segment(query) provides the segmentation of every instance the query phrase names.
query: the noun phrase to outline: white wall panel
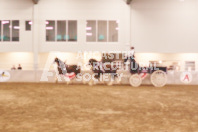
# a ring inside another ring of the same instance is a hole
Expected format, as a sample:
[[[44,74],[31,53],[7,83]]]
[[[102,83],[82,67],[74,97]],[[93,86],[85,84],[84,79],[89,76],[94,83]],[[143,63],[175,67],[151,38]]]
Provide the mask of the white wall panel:
[[[96,50],[100,51],[121,50],[128,41],[129,43],[130,35],[129,36],[130,28],[130,8],[124,1],[120,0],[64,0],[41,0],[39,4],[39,16],[40,24],[39,22],[40,27],[39,38],[40,52],[58,51],[69,52],[75,52],[80,50],[87,51],[96,51]],[[103,43],[99,42],[89,43],[86,42],[86,20],[120,20],[119,42],[113,43]],[[45,20],[78,20],[78,42],[67,43],[63,42],[64,43],[58,42],[45,42]]]
[[[33,58],[33,56],[34,58],[33,53],[29,52],[9,52],[5,53],[0,53],[0,69],[3,70],[3,69],[6,70],[10,70],[13,65],[15,65],[16,69],[18,66],[18,64],[22,64],[21,65],[24,71],[25,70],[33,70],[33,62],[34,64]]]
[[[32,20],[32,18],[33,4],[31,0],[0,0],[0,20],[20,20],[20,41],[18,42],[0,42],[0,52],[27,52],[32,51],[32,31],[25,31],[25,20]]]
[[[197,53],[198,51],[198,0],[184,0],[183,2],[179,0],[133,0],[131,6],[131,23],[132,27],[131,30],[132,34],[131,35],[133,45],[135,45],[137,52],[141,52],[172,53]]]

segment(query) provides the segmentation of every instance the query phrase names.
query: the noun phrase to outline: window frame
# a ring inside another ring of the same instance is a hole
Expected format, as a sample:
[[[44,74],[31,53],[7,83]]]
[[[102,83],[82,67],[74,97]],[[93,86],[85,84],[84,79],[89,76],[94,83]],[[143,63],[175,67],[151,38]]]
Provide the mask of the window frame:
[[[109,20],[105,19],[94,19],[96,20],[92,19],[86,19],[86,24],[89,20],[90,21],[96,21],[96,41],[87,41],[87,35],[86,37],[87,32],[86,27],[87,29],[87,23],[85,28],[85,32],[86,40],[85,38],[86,43],[90,44],[91,43],[109,43],[107,44],[111,43],[116,44],[114,43],[119,43],[120,41],[119,37],[120,33],[120,29],[119,31],[120,27],[120,22],[119,24],[120,20],[119,19],[115,20],[117,19],[107,19]],[[106,21],[107,23],[107,35],[106,38],[107,36],[106,40],[108,40],[106,42],[102,42],[98,41],[98,22],[100,21]],[[113,41],[109,41],[109,34],[110,36],[109,31],[109,27],[110,21],[114,21],[117,22],[118,26],[118,36],[117,41],[111,42]]]
[[[188,67],[189,68],[192,68],[190,70],[192,71],[196,71],[196,61],[185,61],[185,69],[183,70],[188,71],[189,71]]]
[[[50,19],[46,19],[48,20],[45,20],[45,42],[48,43],[77,43],[78,41],[78,20],[77,19],[73,20],[75,19],[65,19],[67,20],[63,19],[58,19],[54,20]],[[77,39],[76,41],[69,41],[69,39],[66,39],[66,41],[57,41],[57,37],[56,39],[57,35],[58,31],[57,33],[58,29],[58,21],[66,21],[66,37],[69,33],[69,24],[68,26],[70,20],[71,21],[76,21],[76,24],[77,28],[76,26],[77,32],[76,31]],[[55,21],[55,41],[47,41],[46,36],[47,36],[46,32],[47,34],[46,29],[46,21]]]
[[[32,27],[33,21],[31,20],[25,20],[25,31],[32,31]],[[26,25],[26,23],[27,21],[30,26],[30,30],[27,30]],[[29,22],[32,22],[32,24],[29,24]]]
[[[20,23],[22,21],[15,19],[4,19],[2,20],[1,18],[0,22],[1,21],[0,27],[1,27],[0,37],[1,35],[0,43],[16,43],[20,42],[21,39],[20,34],[21,29],[20,31],[21,28]],[[9,33],[10,36],[9,41],[4,41],[3,38],[4,34],[4,30],[3,21],[9,21],[10,22],[9,25],[10,23],[9,28],[10,32]],[[18,34],[19,40],[17,41],[13,41],[13,30],[12,32],[13,28],[13,21],[18,21],[19,23],[19,27],[18,31],[19,29]]]

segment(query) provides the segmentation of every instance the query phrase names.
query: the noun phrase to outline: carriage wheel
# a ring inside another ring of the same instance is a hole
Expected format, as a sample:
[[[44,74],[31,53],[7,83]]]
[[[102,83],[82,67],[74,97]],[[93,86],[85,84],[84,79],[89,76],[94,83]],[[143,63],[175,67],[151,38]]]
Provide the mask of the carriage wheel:
[[[135,87],[139,87],[142,83],[142,79],[141,78],[138,74],[135,74],[131,76],[129,80],[131,86]]]
[[[156,87],[162,87],[166,85],[167,81],[167,74],[163,71],[160,70],[153,72],[151,76],[151,83]]]
[[[115,78],[117,84],[121,84],[121,79],[120,81],[118,77]]]

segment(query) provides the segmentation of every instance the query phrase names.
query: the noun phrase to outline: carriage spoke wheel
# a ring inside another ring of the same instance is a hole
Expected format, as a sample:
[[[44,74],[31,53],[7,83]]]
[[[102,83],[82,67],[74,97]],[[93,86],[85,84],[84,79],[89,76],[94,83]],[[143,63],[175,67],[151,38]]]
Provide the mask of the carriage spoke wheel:
[[[163,71],[160,70],[153,72],[151,76],[151,83],[156,87],[162,87],[166,85],[167,81],[167,74]]]
[[[131,76],[129,80],[131,86],[135,87],[139,87],[142,83],[142,79],[141,78],[138,74],[135,74]]]

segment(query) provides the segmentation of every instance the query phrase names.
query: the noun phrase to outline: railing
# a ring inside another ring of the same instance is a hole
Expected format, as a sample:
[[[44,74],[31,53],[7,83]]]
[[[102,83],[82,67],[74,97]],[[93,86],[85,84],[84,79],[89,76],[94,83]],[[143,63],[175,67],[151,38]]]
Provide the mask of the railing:
[[[44,74],[46,73],[42,70],[36,70],[38,71],[30,70],[8,70],[8,71],[10,74],[10,80],[9,78],[8,82],[33,82],[40,83],[44,82],[49,83],[55,83],[56,79],[56,72],[52,70],[53,71],[48,71],[46,72],[51,72],[51,76],[50,74]],[[167,84],[180,84],[178,85],[184,84],[181,80],[182,74],[185,72],[177,71],[168,71],[167,74],[168,80]],[[191,85],[198,85],[198,72],[194,71],[189,72],[191,75],[186,79],[190,79],[188,84]],[[122,78],[121,84],[129,84],[129,78],[131,75],[129,71],[127,71],[119,70],[118,73],[123,73]],[[148,74],[146,78],[143,80],[143,84],[151,84],[150,79],[150,74]],[[89,71],[81,71],[82,75],[86,74],[84,73],[88,73],[92,74],[92,71],[88,70]],[[77,84],[79,83],[83,83],[81,80],[80,82],[75,80],[72,82]],[[183,75],[183,79],[185,79],[185,75]],[[62,81],[63,82],[65,82],[64,78]]]

